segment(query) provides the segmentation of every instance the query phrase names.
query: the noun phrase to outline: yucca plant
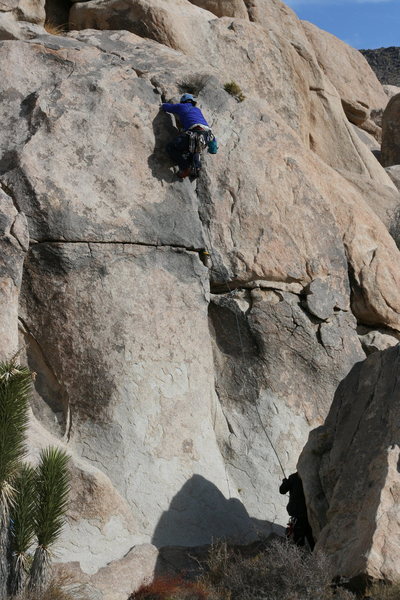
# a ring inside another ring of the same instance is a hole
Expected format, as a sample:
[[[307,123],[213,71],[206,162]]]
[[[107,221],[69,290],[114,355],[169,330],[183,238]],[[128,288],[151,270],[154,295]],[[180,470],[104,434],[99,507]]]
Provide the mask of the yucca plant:
[[[28,569],[28,550],[33,544],[35,533],[34,525],[35,503],[35,469],[29,465],[23,464],[19,472],[15,484],[16,493],[15,500],[11,513],[11,557],[10,580],[10,589],[11,595],[16,596],[22,591]]]
[[[64,523],[70,487],[70,481],[68,467],[69,458],[64,451],[54,447],[50,447],[41,451],[39,464],[36,470],[35,483],[35,500],[36,506],[34,520],[34,527],[37,540],[37,546],[30,571],[29,590],[40,590],[46,585],[51,556],[51,548],[56,541],[60,534]]]
[[[22,459],[26,451],[25,436],[28,424],[28,409],[29,405],[28,396],[30,390],[32,375],[28,369],[12,362],[0,363],[0,600],[4,600],[7,595],[9,538],[10,520],[10,512],[15,496],[14,482],[21,464]]]

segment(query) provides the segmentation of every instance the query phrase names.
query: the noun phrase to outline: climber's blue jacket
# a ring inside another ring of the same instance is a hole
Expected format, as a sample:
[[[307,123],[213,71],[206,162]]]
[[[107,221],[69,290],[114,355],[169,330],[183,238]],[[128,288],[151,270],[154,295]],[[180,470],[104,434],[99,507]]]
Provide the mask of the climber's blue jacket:
[[[162,108],[165,112],[169,112],[178,116],[182,126],[185,131],[189,130],[192,127],[197,124],[202,125],[209,127],[209,126],[202,113],[200,109],[190,103],[163,103]]]

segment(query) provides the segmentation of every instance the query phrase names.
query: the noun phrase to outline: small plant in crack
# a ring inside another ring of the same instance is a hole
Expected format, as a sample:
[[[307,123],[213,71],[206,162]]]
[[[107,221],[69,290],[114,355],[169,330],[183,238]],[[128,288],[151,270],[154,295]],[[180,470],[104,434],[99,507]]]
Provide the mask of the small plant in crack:
[[[231,95],[239,102],[240,102],[244,101],[246,97],[243,92],[239,85],[234,81],[230,81],[232,82],[225,83],[224,88],[225,91]]]

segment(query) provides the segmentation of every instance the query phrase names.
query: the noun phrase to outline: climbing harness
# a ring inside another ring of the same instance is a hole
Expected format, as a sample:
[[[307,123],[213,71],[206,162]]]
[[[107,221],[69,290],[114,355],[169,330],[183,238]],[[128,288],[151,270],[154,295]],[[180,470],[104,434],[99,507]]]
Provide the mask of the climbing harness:
[[[192,157],[191,172],[192,177],[197,178],[199,175],[201,168],[201,154],[209,144],[214,143],[215,137],[210,128],[200,125],[195,125],[185,132],[189,139],[189,155]]]

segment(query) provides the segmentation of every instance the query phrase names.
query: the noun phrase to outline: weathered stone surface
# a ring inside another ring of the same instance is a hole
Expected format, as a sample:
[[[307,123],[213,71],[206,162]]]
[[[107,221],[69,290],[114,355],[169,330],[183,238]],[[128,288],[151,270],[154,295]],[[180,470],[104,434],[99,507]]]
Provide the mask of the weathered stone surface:
[[[17,19],[21,21],[26,21],[40,24],[44,24],[45,16],[45,0],[3,0],[0,9],[0,13],[10,13]]]
[[[0,12],[0,40],[6,40],[19,39],[19,29],[16,20],[15,16],[10,12],[3,12],[5,13]]]
[[[0,147],[3,157],[0,177],[19,198],[21,207],[29,216],[31,235],[36,240],[126,241],[153,244],[171,244],[184,247],[199,248],[204,246],[193,191],[177,182],[172,183],[172,174],[165,165],[164,144],[175,131],[169,124],[168,117],[159,114],[159,98],[150,82],[138,77],[129,65],[125,65],[121,59],[75,41],[48,35],[43,45],[35,44],[20,66],[21,76],[18,84],[12,70],[6,70],[1,85],[16,90],[0,108],[1,115],[9,125],[7,133],[1,136]],[[25,56],[23,41],[4,46],[0,50],[4,64],[14,64]],[[66,170],[57,168],[61,159],[60,136],[63,140],[63,163],[69,166]],[[118,139],[116,150],[110,151],[110,139]],[[59,47],[59,54],[54,54],[53,46]],[[164,166],[160,165],[160,145]],[[21,114],[22,119],[15,119],[12,115]],[[161,133],[155,142],[154,132]],[[165,177],[169,185],[161,185]],[[138,147],[143,148],[139,157]],[[20,156],[15,162],[15,153]],[[110,103],[110,92],[114,99]]]
[[[189,73],[210,73],[210,65],[222,83],[232,80],[236,81],[246,95],[250,93],[268,98],[268,103],[323,160],[335,168],[345,169],[369,176],[373,173],[374,178],[386,185],[392,184],[352,132],[343,118],[343,112],[339,96],[318,65],[313,50],[293,12],[278,1],[271,3],[264,0],[258,0],[251,9],[251,23],[240,20],[210,18],[211,14],[194,6],[190,9],[187,2],[184,17],[192,22],[192,30],[182,25],[181,31],[191,31],[190,48],[181,40],[180,35],[167,21],[163,22],[170,39],[166,44],[174,48],[180,48],[190,56],[207,56],[207,60],[202,69],[198,59],[194,61]],[[76,4],[71,11],[79,11],[80,19],[73,26],[79,29],[90,27],[104,27],[101,23],[93,21],[89,14],[96,16],[100,6],[98,2]],[[172,83],[170,73],[160,72],[157,80],[168,92],[168,97],[178,96],[177,81],[185,81],[191,59],[186,59],[182,64],[179,74]],[[100,47],[111,48],[107,36],[91,33],[90,40]],[[169,0],[170,14],[181,13],[183,0]],[[136,65],[143,60],[125,46],[124,51],[133,54],[131,64]],[[158,48],[156,52],[165,63],[165,51]],[[87,34],[79,34],[79,40],[88,40]],[[118,47],[122,50],[120,42],[124,38],[118,37]],[[154,11],[160,10],[155,0]],[[278,20],[276,25],[272,28],[273,19]],[[214,104],[215,118],[219,115]],[[106,3],[101,5],[107,14]],[[140,35],[152,37],[148,32]],[[156,32],[160,33],[161,29],[157,27]],[[154,71],[154,62],[150,70]]]
[[[0,188],[0,312],[1,316],[0,323],[0,360],[10,359],[18,349],[18,298],[21,282],[23,262],[28,244],[28,235],[26,219],[23,214],[18,211],[10,197]]]
[[[344,303],[346,301],[338,302],[336,295],[330,288],[329,283],[318,278],[312,281],[304,290],[306,297],[306,304],[308,311],[319,319],[326,320],[334,314],[334,309]]]
[[[383,88],[389,99],[390,99],[395,95],[399,94],[400,92],[400,87],[393,85],[383,85]]]
[[[398,381],[397,376],[400,358],[400,345],[381,352],[375,352],[364,361],[356,365],[338,388],[333,404],[324,425],[313,431],[299,461],[299,471],[303,481],[313,531],[317,536],[316,548],[324,551],[333,559],[337,574],[347,577],[366,575],[390,581],[398,581],[400,576],[399,563],[397,559],[400,548],[399,510],[400,478],[398,470],[400,438],[400,411]]]
[[[392,331],[383,329],[379,330],[373,330],[363,326],[357,328],[358,336],[364,350],[367,355],[377,351],[384,350],[398,344],[400,339],[400,335]]]
[[[374,179],[343,171],[341,173],[353,189],[359,193],[365,200],[371,210],[378,216],[381,221],[387,228],[397,244],[400,240],[400,233],[398,230],[398,214],[400,202],[400,197],[398,191],[395,187],[383,186],[375,182]]]
[[[382,129],[382,163],[385,167],[400,164],[400,93],[391,98],[383,114]]]
[[[213,537],[234,536],[251,536],[253,526],[249,515],[238,499],[236,488],[229,480],[218,447],[213,426],[217,417],[224,422],[214,394],[212,358],[207,323],[207,271],[196,254],[169,248],[152,248],[127,244],[40,243],[33,246],[27,262],[21,311],[25,325],[40,346],[43,355],[63,386],[62,392],[70,414],[68,432],[69,446],[74,453],[103,471],[131,511],[135,525],[130,535],[114,511],[104,526],[103,543],[97,529],[92,530],[83,506],[77,532],[71,532],[71,543],[80,527],[85,533],[80,552],[64,552],[68,560],[79,558],[83,570],[90,574],[111,560],[119,559],[135,544],[152,540],[155,545],[209,543]]]
[[[380,152],[381,145],[378,142],[375,137],[364,130],[356,126],[353,126],[353,129],[356,133],[361,141],[376,155],[376,153]]]
[[[364,105],[358,101],[353,100],[349,100],[342,98],[341,100],[344,111],[349,121],[354,124],[359,126],[369,119],[370,113],[368,106]]]
[[[214,14],[218,17],[223,17],[223,16],[240,18],[249,20],[248,14],[244,0],[190,0],[190,2]]]
[[[398,190],[400,191],[400,165],[395,165],[388,167],[385,169],[388,174],[392,180]]]
[[[336,89],[343,100],[372,109],[384,108],[387,103],[387,98],[382,86],[366,60],[361,53],[335,36],[306,21],[302,21],[304,29],[314,49],[319,63],[327,76]]]
[[[211,13],[203,10],[185,0],[153,0],[149,3],[145,0],[92,0],[88,2],[77,2],[73,4],[70,13],[70,29],[122,29],[130,31],[138,35],[152,39],[172,48],[181,50],[189,54],[193,54],[197,46],[196,42],[200,38],[206,39],[209,32],[208,21],[216,17]]]
[[[34,24],[24,21],[18,21],[13,13],[9,12],[4,13],[0,12],[0,40],[11,40],[30,39],[46,33],[45,29],[40,25]]]
[[[214,357],[216,368],[216,389],[229,425],[230,436],[220,441],[221,450],[232,478],[240,489],[240,497],[250,513],[259,519],[259,531],[266,531],[264,504],[269,506],[268,518],[275,523],[285,523],[287,519],[283,505],[284,500],[276,495],[279,483],[283,476],[282,467],[287,474],[294,469],[296,457],[310,424],[321,422],[340,379],[356,361],[365,357],[355,333],[355,319],[348,313],[340,312],[332,316],[325,331],[316,319],[305,311],[298,295],[275,289],[271,285],[270,289],[257,289],[214,295],[209,310],[210,325],[214,340]],[[263,480],[262,500],[252,491],[251,484]]]

